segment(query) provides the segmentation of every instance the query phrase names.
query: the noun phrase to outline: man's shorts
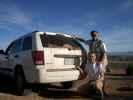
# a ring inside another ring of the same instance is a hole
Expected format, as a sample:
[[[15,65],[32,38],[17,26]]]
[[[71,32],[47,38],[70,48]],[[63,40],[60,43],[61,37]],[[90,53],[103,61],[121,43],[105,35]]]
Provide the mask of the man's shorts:
[[[99,78],[101,79],[95,80],[91,80],[89,81],[89,85],[94,87],[97,88],[102,89],[103,87],[104,77]]]

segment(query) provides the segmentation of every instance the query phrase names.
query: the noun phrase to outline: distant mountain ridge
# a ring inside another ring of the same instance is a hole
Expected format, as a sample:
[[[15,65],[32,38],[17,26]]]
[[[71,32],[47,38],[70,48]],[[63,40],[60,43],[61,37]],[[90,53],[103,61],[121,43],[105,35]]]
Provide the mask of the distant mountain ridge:
[[[133,51],[128,51],[130,52],[109,52],[108,54],[111,56],[133,56]]]

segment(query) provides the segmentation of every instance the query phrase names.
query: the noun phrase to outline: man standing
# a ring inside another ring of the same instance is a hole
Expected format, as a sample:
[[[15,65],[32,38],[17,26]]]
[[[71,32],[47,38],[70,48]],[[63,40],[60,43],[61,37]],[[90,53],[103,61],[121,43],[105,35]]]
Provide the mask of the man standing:
[[[105,43],[101,40],[100,41],[99,34],[97,31],[91,31],[90,34],[92,39],[88,40],[87,39],[87,43],[89,46],[89,53],[95,53],[96,54],[96,58],[97,62],[102,63],[104,65],[105,69],[106,72],[106,67],[108,63],[107,58],[107,51]]]

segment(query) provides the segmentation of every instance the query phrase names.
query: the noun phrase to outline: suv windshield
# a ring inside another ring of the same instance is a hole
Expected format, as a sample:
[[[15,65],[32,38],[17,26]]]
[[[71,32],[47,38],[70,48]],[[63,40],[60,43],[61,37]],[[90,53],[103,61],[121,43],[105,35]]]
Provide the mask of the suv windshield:
[[[67,37],[60,35],[50,35],[42,34],[44,35],[40,35],[40,36],[42,43],[43,47],[59,48],[65,47],[63,48],[68,47],[69,48],[70,47],[72,49],[80,49],[80,48],[76,43],[76,41],[72,38]]]

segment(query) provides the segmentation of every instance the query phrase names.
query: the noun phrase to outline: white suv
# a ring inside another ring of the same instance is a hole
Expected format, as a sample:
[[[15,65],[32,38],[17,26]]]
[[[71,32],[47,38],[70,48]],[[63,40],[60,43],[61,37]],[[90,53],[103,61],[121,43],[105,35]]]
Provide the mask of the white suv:
[[[15,76],[17,91],[20,94],[22,94],[24,90],[24,83],[44,83],[61,82],[65,87],[69,87],[72,85],[72,81],[78,79],[80,74],[79,70],[77,69],[79,68],[82,61],[81,57],[82,53],[81,49],[80,48],[72,37],[72,36],[60,33],[44,32],[40,32],[37,31],[30,33],[23,36],[17,39],[11,43],[8,47],[5,52],[5,59],[7,59],[8,60],[3,62],[6,62],[0,66],[2,68],[5,70],[7,69],[9,75],[9,73],[13,76]]]

